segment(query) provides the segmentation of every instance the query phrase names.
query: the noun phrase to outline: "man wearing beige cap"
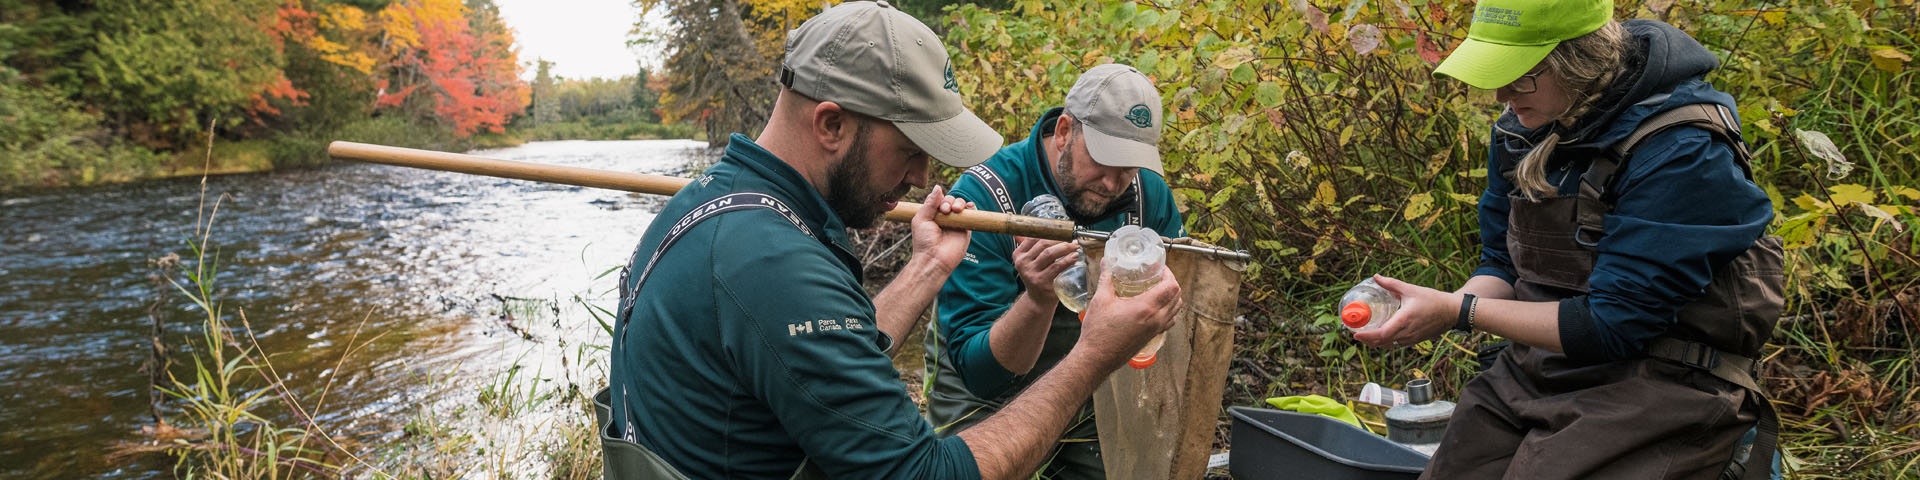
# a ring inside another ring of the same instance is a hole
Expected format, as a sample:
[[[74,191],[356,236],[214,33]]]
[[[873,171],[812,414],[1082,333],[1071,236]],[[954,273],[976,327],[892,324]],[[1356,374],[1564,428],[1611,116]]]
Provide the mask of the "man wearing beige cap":
[[[1141,296],[1122,299],[1106,293],[1093,299],[1079,348],[1023,396],[961,437],[941,438],[919,414],[889,357],[965,253],[970,232],[943,228],[934,219],[972,206],[933,187],[912,221],[913,257],[883,293],[870,299],[861,286],[861,265],[851,253],[845,229],[869,226],[910,188],[927,186],[929,156],[960,168],[988,157],[1001,138],[963,106],[943,45],[927,27],[883,2],[853,2],[830,8],[789,33],[774,112],[758,139],[733,134],[723,159],[671,199],[647,229],[620,284],[621,300],[612,339],[609,388],[595,397],[608,478],[1022,478],[1036,470],[1044,452],[1099,383],[1151,337],[1169,327],[1180,301],[1178,284],[1166,281]]]
[[[1068,92],[1064,108],[1053,108],[1041,116],[1027,139],[1002,148],[986,162],[968,169],[952,193],[989,211],[1018,212],[1030,199],[1049,194],[1061,200],[1068,216],[1080,226],[1109,232],[1125,224],[1144,225],[1167,237],[1183,237],[1182,217],[1163,178],[1157,145],[1162,125],[1162,103],[1156,88],[1146,76],[1127,65],[1107,64],[1086,71]],[[1073,243],[976,232],[961,263],[942,288],[937,299],[937,326],[928,337],[928,417],[947,434],[966,434],[1048,374],[1076,347],[1083,325],[1055,294],[1053,280],[1079,257]],[[1045,478],[1105,478],[1090,404],[1081,406],[1072,426],[1048,456]]]

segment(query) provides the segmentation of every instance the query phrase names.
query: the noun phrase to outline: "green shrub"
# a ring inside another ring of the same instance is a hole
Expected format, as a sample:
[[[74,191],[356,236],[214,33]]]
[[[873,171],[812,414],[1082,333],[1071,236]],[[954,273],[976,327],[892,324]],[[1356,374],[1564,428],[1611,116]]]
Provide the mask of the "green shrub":
[[[1489,93],[1430,75],[1435,65],[1467,32],[1472,2],[1287,1],[1109,2],[1031,0],[1007,9],[952,6],[946,19],[953,69],[973,110],[1011,139],[1020,139],[1043,110],[1058,105],[1081,71],[1104,62],[1129,63],[1154,78],[1167,105],[1161,152],[1193,237],[1255,254],[1242,291],[1247,318],[1227,401],[1245,405],[1265,396],[1316,393],[1349,396],[1367,381],[1395,384],[1414,377],[1431,377],[1448,396],[1472,376],[1472,348],[1487,337],[1447,337],[1409,349],[1382,351],[1358,346],[1334,321],[1331,298],[1366,274],[1379,273],[1446,290],[1461,285],[1478,261],[1476,200],[1483,188],[1488,125],[1500,109]],[[1761,7],[1735,0],[1617,3],[1616,18],[1660,18],[1697,37],[1726,64],[1707,80],[1738,98],[1747,139],[1753,143],[1760,182],[1776,202],[1777,231],[1789,240],[1789,317],[1770,351],[1770,387],[1784,404],[1820,406],[1786,412],[1788,452],[1807,459],[1806,472],[1840,472],[1859,467],[1848,460],[1875,456],[1883,474],[1914,466],[1911,433],[1900,433],[1920,412],[1896,394],[1920,385],[1914,330],[1920,327],[1920,261],[1915,261],[1920,147],[1920,72],[1914,69],[1919,8],[1911,1],[1833,3],[1822,0],[1788,0]],[[1821,157],[1795,139],[1797,129],[1824,132],[1835,140],[1832,158]],[[1833,432],[1871,431],[1865,444]]]
[[[117,138],[100,125],[101,115],[80,110],[77,105],[53,89],[26,84],[18,73],[5,67],[0,67],[0,190],[17,188],[91,184],[132,179],[147,175],[163,162],[164,156]]]

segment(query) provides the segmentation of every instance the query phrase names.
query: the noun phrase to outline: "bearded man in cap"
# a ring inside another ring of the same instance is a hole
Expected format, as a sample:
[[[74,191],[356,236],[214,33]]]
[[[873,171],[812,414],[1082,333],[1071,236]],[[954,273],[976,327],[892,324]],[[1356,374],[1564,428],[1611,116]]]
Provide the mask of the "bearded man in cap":
[[[1068,217],[1079,226],[1108,232],[1126,224],[1146,226],[1166,237],[1184,237],[1182,218],[1164,178],[1157,146],[1162,122],[1162,101],[1155,87],[1144,74],[1127,65],[1105,64],[1087,70],[1067,93],[1064,107],[1051,108],[1037,120],[1027,139],[1005,147],[985,162],[967,170],[952,192],[984,209],[1017,214],[1026,202],[1045,194],[1060,199]],[[1075,243],[979,232],[973,237],[965,257],[938,295],[936,326],[928,337],[928,418],[948,435],[964,435],[1042,378],[1075,348],[1083,325],[1056,295],[1053,280],[1080,257]],[[1049,450],[1045,478],[1105,478],[1091,402],[1083,402],[1068,432]],[[1130,363],[1138,369],[1151,365],[1148,361]]]
[[[1091,302],[1086,328],[1074,353],[996,415],[957,437],[942,438],[919,414],[889,358],[966,251],[970,232],[940,227],[935,219],[973,206],[934,187],[912,219],[912,258],[888,289],[870,299],[862,287],[861,263],[850,252],[845,228],[868,228],[910,188],[928,186],[929,156],[959,168],[981,163],[1002,139],[964,107],[941,41],[924,24],[882,2],[853,2],[830,8],[789,33],[773,115],[758,139],[733,134],[722,160],[673,197],[648,228],[621,283],[622,298],[612,345],[609,389],[596,396],[608,478],[1025,478],[1037,469],[1045,451],[1098,384],[1153,336],[1169,328],[1180,301],[1178,284],[1168,280],[1136,298],[1117,298],[1105,287]]]

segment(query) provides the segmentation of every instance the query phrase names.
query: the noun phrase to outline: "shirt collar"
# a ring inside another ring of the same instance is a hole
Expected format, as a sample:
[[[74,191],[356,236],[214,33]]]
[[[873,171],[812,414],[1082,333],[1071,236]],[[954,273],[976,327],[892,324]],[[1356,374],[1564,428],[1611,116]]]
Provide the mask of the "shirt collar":
[[[763,192],[790,200],[792,208],[813,228],[824,233],[828,239],[842,248],[851,248],[844,221],[837,216],[821,195],[803,175],[786,162],[742,134],[733,133],[721,161],[740,165],[744,171],[750,172],[772,186],[774,191]]]

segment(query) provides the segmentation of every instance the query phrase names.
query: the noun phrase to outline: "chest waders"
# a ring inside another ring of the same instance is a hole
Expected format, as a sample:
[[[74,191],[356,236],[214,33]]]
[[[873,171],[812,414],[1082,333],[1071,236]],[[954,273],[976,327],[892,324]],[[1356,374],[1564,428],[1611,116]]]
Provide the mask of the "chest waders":
[[[1051,318],[1046,339],[1032,369],[1026,374],[1015,376],[1001,395],[989,398],[971,392],[944,350],[948,345],[937,324],[939,316],[935,315],[923,342],[926,352],[923,392],[928,418],[943,436],[953,436],[991,416],[1065,357],[1078,340],[1081,327],[1078,314],[1062,306],[1057,306]],[[1090,398],[1074,416],[1061,440],[1055,444],[1041,473],[1048,479],[1104,478],[1104,463],[1101,459],[1093,405]],[[1021,203],[1030,199],[1015,199],[1003,178],[984,163],[966,169],[963,174],[979,180],[1001,212],[1018,214]],[[1132,185],[1133,206],[1124,212],[1123,223],[1140,227],[1144,220],[1144,196],[1140,178],[1136,175]]]
[[[594,394],[593,404],[599,436],[603,446],[605,478],[611,480],[644,479],[684,480],[688,478],[653,452],[638,443],[632,415],[627,408],[628,385],[617,380],[624,377],[622,363],[615,360],[612,375],[616,383]],[[772,210],[809,236],[820,239],[791,208],[773,196],[755,192],[740,192],[719,197],[697,206],[673,224],[651,255],[631,288],[625,288],[631,271],[623,266],[620,281],[622,288],[613,342],[623,345],[628,331],[629,320],[638,292],[663,254],[695,225],[725,213],[761,209]],[[813,462],[803,460],[791,478],[796,480],[828,478]],[[627,419],[623,429],[614,419]]]
[[[1759,354],[1773,330],[1784,302],[1781,239],[1765,235],[1725,266],[1718,267],[1701,297],[1679,309],[1676,321],[1664,334],[1648,342],[1645,358],[1583,365],[1560,354],[1516,344],[1462,394],[1462,405],[1478,411],[1440,452],[1430,473],[1474,477],[1493,474],[1494,470],[1475,470],[1468,464],[1498,458],[1493,446],[1476,446],[1473,438],[1497,438],[1518,428],[1527,436],[1519,459],[1510,448],[1500,471],[1524,475],[1563,468],[1592,468],[1615,474],[1676,476],[1662,465],[1617,466],[1632,462],[1707,465],[1723,479],[1768,479],[1778,433],[1778,421],[1758,382]],[[1531,201],[1516,194],[1510,197],[1508,246],[1518,277],[1514,285],[1517,301],[1553,301],[1587,294],[1605,218],[1612,206],[1601,197],[1639,141],[1670,128],[1699,128],[1732,147],[1746,178],[1753,179],[1750,157],[1731,114],[1717,104],[1696,104],[1655,115],[1593,162],[1580,181],[1578,193]],[[1757,433],[1752,446],[1727,454],[1755,422]],[[1535,442],[1535,438],[1574,433],[1587,437]],[[1701,408],[1717,399],[1730,405],[1726,408]],[[1657,447],[1674,451],[1637,456]],[[1646,407],[1621,410],[1620,403]],[[1694,439],[1676,440],[1683,430]],[[1579,418],[1600,426],[1582,426]]]

